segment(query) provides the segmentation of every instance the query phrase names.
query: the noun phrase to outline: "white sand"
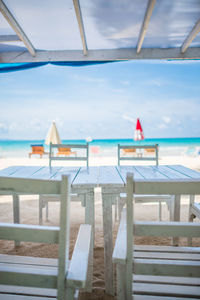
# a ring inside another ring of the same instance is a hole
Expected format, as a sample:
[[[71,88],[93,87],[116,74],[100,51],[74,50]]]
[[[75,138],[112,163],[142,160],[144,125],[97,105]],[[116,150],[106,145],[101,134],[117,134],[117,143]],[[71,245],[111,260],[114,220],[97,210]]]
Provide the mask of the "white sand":
[[[104,278],[103,255],[103,240],[101,196],[97,187],[95,194],[95,211],[96,233],[96,241],[94,255],[93,294],[82,293],[79,299],[113,299],[115,298],[104,294]],[[57,248],[54,244],[52,246],[41,244],[22,243],[20,247],[14,248],[14,242],[0,241],[0,253],[6,253],[24,255],[47,257],[57,257]],[[21,223],[32,224],[38,224],[39,215],[38,214],[38,196],[21,196],[20,207]],[[74,245],[80,223],[84,223],[84,208],[77,202],[71,203],[71,245],[70,249],[72,250]],[[160,159],[159,164],[181,164],[187,167],[200,171],[200,157],[172,156],[165,156]],[[15,165],[41,165],[48,166],[48,158],[24,158],[0,158],[0,169]],[[137,220],[158,220],[158,204],[137,204],[135,210],[135,216]],[[12,203],[12,198],[9,196],[0,196],[0,222],[13,222]],[[49,219],[47,222],[44,216],[44,225],[59,225],[59,203],[49,203]],[[117,163],[116,157],[108,157],[102,158],[94,157],[90,159],[90,165],[116,165]],[[187,221],[188,215],[188,208],[189,200],[187,196],[183,196],[181,202],[181,221]],[[157,243],[157,239],[150,239],[138,238],[138,243]],[[169,220],[169,215],[166,207],[164,204],[163,209],[163,220]],[[164,244],[168,244],[171,240],[165,239],[161,242]],[[117,222],[114,227],[114,237],[116,236]],[[56,165],[54,161],[52,165]],[[73,161],[70,165],[74,165]],[[199,197],[197,200],[200,201]]]

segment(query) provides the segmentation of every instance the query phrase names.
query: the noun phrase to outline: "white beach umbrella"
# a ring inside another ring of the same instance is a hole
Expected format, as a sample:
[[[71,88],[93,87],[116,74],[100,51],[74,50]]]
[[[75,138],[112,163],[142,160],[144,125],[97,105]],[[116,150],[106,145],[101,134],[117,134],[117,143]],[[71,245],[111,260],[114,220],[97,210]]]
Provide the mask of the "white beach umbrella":
[[[55,121],[53,121],[51,126],[48,132],[45,140],[45,144],[48,145],[51,143],[54,144],[61,144],[61,142],[58,131],[56,126]]]

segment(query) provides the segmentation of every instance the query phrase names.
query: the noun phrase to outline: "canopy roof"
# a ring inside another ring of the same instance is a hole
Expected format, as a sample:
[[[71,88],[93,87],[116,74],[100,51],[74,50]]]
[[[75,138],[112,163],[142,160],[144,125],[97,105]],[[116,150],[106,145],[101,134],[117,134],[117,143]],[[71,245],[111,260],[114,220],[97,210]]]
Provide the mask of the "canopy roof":
[[[101,0],[44,0],[40,1],[28,0],[0,0],[0,63],[35,62],[62,61],[102,61],[136,59],[200,59],[200,0]]]

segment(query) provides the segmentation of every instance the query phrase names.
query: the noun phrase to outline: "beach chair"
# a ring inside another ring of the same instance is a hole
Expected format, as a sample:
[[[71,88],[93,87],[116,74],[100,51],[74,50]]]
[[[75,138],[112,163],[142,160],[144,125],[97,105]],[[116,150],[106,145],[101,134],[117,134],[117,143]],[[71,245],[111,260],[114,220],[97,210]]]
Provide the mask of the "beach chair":
[[[71,151],[71,148],[61,147],[59,147],[58,150],[57,155],[56,153],[57,156],[62,155],[66,156],[75,155],[77,158],[77,152],[75,151]]]
[[[122,165],[121,164],[121,161],[134,161],[132,160],[141,161],[152,161],[156,162],[156,165],[158,165],[158,146],[157,144],[153,145],[143,146],[142,145],[136,146],[122,145],[118,144],[118,166]],[[174,220],[173,212],[174,196],[170,195],[135,195],[135,202],[138,203],[158,203],[159,207],[159,220],[163,219],[162,218],[162,205],[164,202],[167,206],[170,216],[170,220]],[[117,197],[118,217],[119,218],[120,218],[122,209],[124,205],[126,196],[125,194],[121,194]],[[144,152],[140,152],[141,154],[140,156],[134,156],[124,157],[123,152],[124,150],[128,152],[125,153],[132,153],[128,151],[134,151],[135,155],[137,150],[142,151],[146,151],[147,155],[149,156],[143,155],[142,154]]]
[[[0,180],[0,190],[7,191],[14,194],[39,194],[43,193],[48,194],[60,194],[61,203],[60,216],[60,227],[52,227],[48,226],[44,227],[32,225],[0,223],[0,239],[38,243],[58,244],[58,259],[10,255],[0,255],[0,299],[3,300],[46,300],[48,299],[69,300],[78,298],[78,291],[91,285],[92,248],[91,245],[91,225],[81,225],[71,260],[69,261],[70,205],[70,182],[68,176],[63,176],[61,181],[38,180],[9,178],[3,177]]]
[[[113,253],[113,261],[116,265],[117,275],[117,300],[157,300],[199,299],[200,295],[200,247],[183,247],[144,245],[135,245],[134,236],[173,237],[200,237],[200,223],[178,222],[138,222],[134,220],[134,183],[132,175],[128,173],[127,180],[127,195],[126,206],[123,210]]]
[[[48,154],[50,154],[44,151],[44,147],[41,143],[41,145],[31,145],[32,150],[33,151],[29,153],[29,158],[31,158],[33,154],[34,155],[40,155],[40,157],[41,159],[43,155]]]

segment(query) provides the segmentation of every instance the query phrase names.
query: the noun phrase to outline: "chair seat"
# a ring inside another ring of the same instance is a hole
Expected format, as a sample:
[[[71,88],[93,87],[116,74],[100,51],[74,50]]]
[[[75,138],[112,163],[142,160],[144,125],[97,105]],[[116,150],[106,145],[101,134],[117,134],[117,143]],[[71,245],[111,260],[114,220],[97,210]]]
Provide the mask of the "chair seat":
[[[133,276],[133,283],[134,299],[140,300],[147,299],[169,299],[173,300],[178,299],[200,299],[200,278],[192,277],[184,277],[162,276],[162,274],[150,275],[138,274],[136,270],[143,270],[137,267],[144,263],[146,269],[148,267],[148,262],[149,262],[155,265],[157,261],[158,266],[164,264],[164,265],[177,264],[174,266],[175,270],[177,265],[184,264],[187,266],[191,264],[199,268],[200,268],[200,248],[186,247],[158,246],[142,245],[134,245],[134,269],[136,273]],[[185,276],[191,276],[189,274]]]

